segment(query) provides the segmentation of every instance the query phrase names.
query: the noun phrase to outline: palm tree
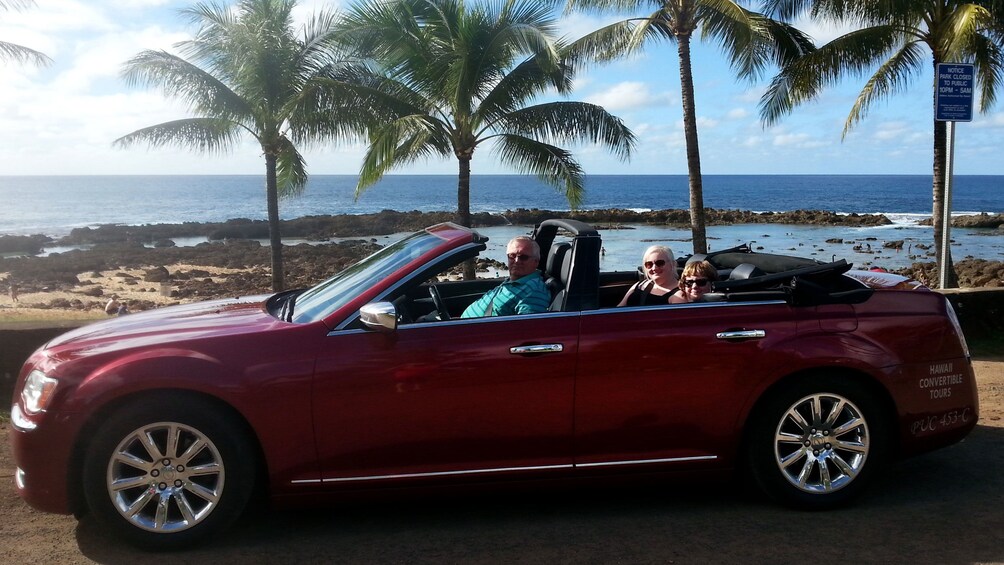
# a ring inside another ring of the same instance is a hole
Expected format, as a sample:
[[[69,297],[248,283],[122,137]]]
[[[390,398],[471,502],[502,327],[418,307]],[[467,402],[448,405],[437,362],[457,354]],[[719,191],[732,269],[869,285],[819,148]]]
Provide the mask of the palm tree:
[[[906,89],[911,76],[923,73],[926,59],[934,64],[956,62],[974,63],[979,91],[979,105],[982,112],[988,112],[996,100],[996,91],[1004,75],[1004,4],[999,0],[908,0],[877,2],[873,0],[772,0],[769,10],[783,17],[794,17],[807,11],[814,17],[824,21],[856,25],[861,27],[831,41],[812,53],[790,64],[775,78],[761,100],[761,116],[765,124],[773,124],[797,105],[816,97],[824,86],[838,83],[848,75],[862,75],[869,69],[875,69],[856,99],[845,122],[842,137],[865,116],[872,103]],[[950,252],[942,256],[942,235],[945,195],[944,174],[947,166],[946,123],[934,120],[933,207],[932,215],[938,269],[948,269],[948,287],[958,286]]]
[[[0,41],[0,60],[12,60],[18,62],[27,62],[39,66],[44,66],[50,63],[51,59],[42,53],[20,45],[2,41]],[[0,0],[0,11],[17,10],[28,7],[35,3],[31,0]]]
[[[629,19],[601,28],[577,42],[577,50],[602,59],[610,59],[636,51],[650,40],[675,41],[677,45],[689,183],[691,227],[694,253],[707,253],[707,243],[693,73],[691,62],[691,38],[699,29],[701,39],[714,39],[725,52],[738,76],[750,80],[756,79],[770,62],[781,65],[813,49],[811,41],[798,30],[782,22],[773,20],[746,9],[734,0],[568,0],[567,9],[622,10],[651,6],[654,10],[646,15]]]
[[[315,15],[300,32],[294,29],[291,14],[297,0],[240,0],[235,11],[219,4],[201,3],[181,12],[200,27],[195,38],[176,45],[190,60],[164,51],[146,50],[126,62],[122,75],[129,83],[158,86],[169,96],[187,100],[195,117],[170,121],[141,129],[115,140],[116,145],[129,146],[143,141],[155,147],[171,144],[207,152],[227,151],[236,147],[243,134],[249,134],[259,144],[265,160],[267,205],[270,240],[273,291],[283,290],[284,279],[278,205],[280,196],[295,196],[305,188],[308,177],[303,157],[296,144],[338,139],[363,130],[355,114],[347,113],[321,87],[323,81],[337,74],[338,63],[334,58],[335,14],[325,11]]]
[[[455,156],[459,165],[457,222],[470,227],[470,180],[472,159],[477,148],[491,140],[496,153],[519,172],[532,174],[562,192],[574,209],[582,202],[584,173],[570,152],[556,144],[571,141],[587,141],[604,145],[624,160],[629,157],[635,136],[621,121],[598,106],[572,101],[530,102],[551,91],[568,95],[574,70],[562,61],[562,44],[554,38],[555,23],[551,2],[528,0],[484,1],[473,5],[460,0],[397,0],[390,2],[364,2],[350,8],[343,23],[342,39],[358,47],[360,53],[376,61],[377,71],[359,70],[358,83],[367,83],[374,97],[364,106],[388,111],[370,129],[370,144],[360,173],[357,195],[378,181],[386,171],[431,156]]]

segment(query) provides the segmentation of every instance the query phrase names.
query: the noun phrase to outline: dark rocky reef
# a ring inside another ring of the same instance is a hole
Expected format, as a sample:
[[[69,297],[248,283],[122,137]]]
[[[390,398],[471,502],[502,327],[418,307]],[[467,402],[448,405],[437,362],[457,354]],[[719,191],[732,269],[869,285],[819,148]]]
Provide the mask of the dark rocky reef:
[[[1004,214],[993,214],[981,213],[981,214],[953,217],[952,222],[952,227],[967,228],[983,228],[997,231],[1004,235]],[[917,223],[923,225],[932,225],[932,220],[928,218]]]
[[[29,236],[5,235],[0,235],[0,253],[14,253],[37,254],[42,252],[44,246],[53,242],[51,237],[41,234],[27,235]]]
[[[106,224],[93,228],[77,228],[58,242],[62,245],[71,245],[128,242],[165,245],[173,237],[205,237],[213,241],[235,239],[265,239],[269,238],[267,222],[261,220],[233,219],[220,223],[205,223],[159,224],[135,226]],[[402,212],[386,210],[376,214],[321,216],[309,216],[282,221],[280,229],[283,238],[300,238],[318,241],[339,237],[356,237],[415,231],[440,222],[455,221],[455,214],[451,212]],[[565,217],[609,228],[621,224],[689,226],[690,220],[688,210],[668,210],[641,212],[619,209],[577,211],[573,212],[532,209],[517,209],[499,213],[472,213],[473,227],[497,226],[510,224],[531,226],[547,219]],[[884,215],[839,215],[834,212],[805,210],[755,213],[749,211],[706,209],[707,225],[778,223],[784,224],[873,226],[892,223]]]
[[[76,250],[43,257],[23,257],[4,260],[4,268],[19,285],[22,293],[61,290],[80,290],[78,274],[138,267],[146,267],[146,273],[142,280],[135,280],[136,284],[145,286],[168,282],[179,287],[176,298],[237,296],[270,292],[270,250],[256,241],[231,240],[226,242],[205,243],[190,247],[149,248],[137,243],[100,244],[89,250]],[[359,240],[333,244],[284,246],[283,254],[287,288],[295,288],[311,286],[377,250],[379,246],[368,241]],[[212,282],[207,273],[196,270],[169,273],[165,266],[177,264],[220,267],[239,269],[241,273],[228,276],[224,283]]]

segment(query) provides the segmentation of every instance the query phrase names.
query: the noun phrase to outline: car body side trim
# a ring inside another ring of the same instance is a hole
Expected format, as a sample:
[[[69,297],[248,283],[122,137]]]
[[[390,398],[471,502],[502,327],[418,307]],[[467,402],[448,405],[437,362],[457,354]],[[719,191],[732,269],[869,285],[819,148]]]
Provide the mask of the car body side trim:
[[[671,458],[644,460],[635,460],[613,461],[606,462],[584,463],[576,464],[575,467],[601,467],[606,466],[629,465],[651,464],[658,463],[670,463],[696,461],[706,461],[717,460],[719,457],[712,455],[706,456],[698,456]]]
[[[717,460],[717,456],[710,455],[708,456],[699,456],[642,460],[635,460],[600,462],[593,463],[514,467],[477,469],[453,471],[365,476],[326,478],[322,479],[307,479],[293,480],[290,484],[312,484],[400,479],[497,473],[520,471],[555,470],[622,465],[634,465],[664,463]]]

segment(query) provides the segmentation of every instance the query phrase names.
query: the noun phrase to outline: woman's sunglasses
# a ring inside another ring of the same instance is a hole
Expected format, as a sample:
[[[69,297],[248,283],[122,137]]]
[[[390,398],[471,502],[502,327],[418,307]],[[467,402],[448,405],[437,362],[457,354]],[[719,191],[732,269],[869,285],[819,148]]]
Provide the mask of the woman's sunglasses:
[[[647,269],[654,267],[662,268],[666,264],[665,260],[660,259],[653,262],[649,261],[644,262],[644,267]]]
[[[701,287],[705,286],[709,283],[709,279],[705,278],[701,278],[697,279],[688,279],[683,281],[684,286],[694,286]]]

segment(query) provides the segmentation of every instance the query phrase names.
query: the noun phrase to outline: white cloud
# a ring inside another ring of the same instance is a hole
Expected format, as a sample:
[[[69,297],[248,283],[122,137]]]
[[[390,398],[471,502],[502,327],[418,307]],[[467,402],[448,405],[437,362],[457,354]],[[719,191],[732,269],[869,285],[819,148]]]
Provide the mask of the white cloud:
[[[997,113],[982,115],[978,115],[974,116],[974,120],[970,123],[971,127],[982,129],[985,128],[992,128],[994,129],[1004,127],[1004,112],[999,112]]]
[[[743,119],[749,117],[750,112],[744,108],[735,108],[726,113],[727,118],[736,120]]]
[[[794,27],[811,37],[817,46],[827,43],[855,29],[856,26],[848,24],[838,25],[832,22],[823,22],[809,18],[806,14],[791,22]]]
[[[559,35],[563,35],[566,40],[576,40],[603,27],[626,19],[626,15],[613,13],[600,15],[592,14],[587,14],[580,12],[573,12],[573,13],[561,16],[558,25],[560,30]]]
[[[585,101],[602,106],[609,111],[614,112],[622,110],[642,108],[654,106],[671,104],[674,100],[668,92],[652,93],[648,84],[640,82],[621,82],[604,91],[587,96]]]
[[[719,125],[719,121],[712,118],[698,116],[697,123],[699,131],[703,129],[710,129],[715,128]],[[681,125],[682,127],[682,120]]]

